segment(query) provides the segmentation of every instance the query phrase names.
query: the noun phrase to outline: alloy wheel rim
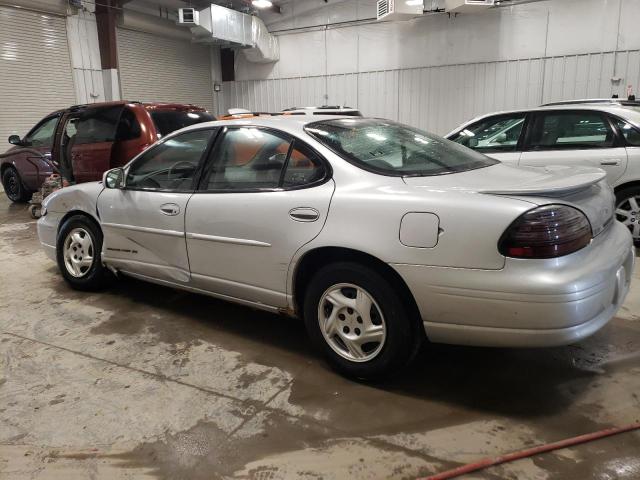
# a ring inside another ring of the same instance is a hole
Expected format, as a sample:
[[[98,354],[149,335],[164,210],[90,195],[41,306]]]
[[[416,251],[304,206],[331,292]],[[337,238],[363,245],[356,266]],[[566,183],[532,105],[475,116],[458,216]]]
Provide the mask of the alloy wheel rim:
[[[82,228],[75,228],[69,232],[64,242],[63,253],[65,266],[69,274],[76,278],[80,278],[86,275],[92,266],[94,258],[94,251],[92,239],[88,232]]]
[[[616,207],[616,216],[617,220],[623,223],[631,232],[634,240],[640,240],[640,196],[631,196],[618,203]]]
[[[326,290],[320,298],[318,309],[318,318],[320,329],[325,340],[335,353],[348,360],[360,363],[370,361],[378,355],[384,346],[386,338],[386,325],[382,311],[372,296],[364,289],[356,285],[348,283],[341,283],[332,286]]]

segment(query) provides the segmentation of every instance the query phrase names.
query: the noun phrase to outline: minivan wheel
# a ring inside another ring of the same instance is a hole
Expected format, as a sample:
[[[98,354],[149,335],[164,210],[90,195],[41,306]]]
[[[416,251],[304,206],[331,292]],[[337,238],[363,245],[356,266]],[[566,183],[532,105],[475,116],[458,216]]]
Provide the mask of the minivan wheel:
[[[101,263],[101,253],[103,237],[101,232],[94,222],[83,215],[74,215],[65,221],[59,231],[56,249],[58,266],[64,278],[74,289],[83,290],[95,290],[104,286],[111,273]]]
[[[309,334],[313,342],[324,354],[331,365],[340,372],[348,376],[368,380],[383,378],[407,365],[414,356],[425,337],[423,330],[408,306],[394,286],[374,269],[356,263],[344,262],[325,266],[316,273],[307,287],[304,302],[304,319]]]
[[[616,219],[624,224],[630,231],[633,237],[635,246],[640,247],[640,187],[630,187],[621,190],[616,193]]]
[[[14,167],[9,167],[2,173],[2,181],[3,187],[8,198],[13,202],[25,202],[29,200],[29,193],[25,188],[18,172]]]

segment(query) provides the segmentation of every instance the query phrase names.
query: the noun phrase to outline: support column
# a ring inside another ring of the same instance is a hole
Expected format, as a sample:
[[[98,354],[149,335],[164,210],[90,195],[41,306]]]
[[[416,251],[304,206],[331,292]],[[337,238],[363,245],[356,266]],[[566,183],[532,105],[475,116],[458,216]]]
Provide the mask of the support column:
[[[118,0],[103,0],[99,3],[96,3],[95,12],[98,42],[100,55],[105,97],[107,101],[117,100],[121,99],[118,69],[117,42],[116,33],[117,17],[119,12],[126,1]]]

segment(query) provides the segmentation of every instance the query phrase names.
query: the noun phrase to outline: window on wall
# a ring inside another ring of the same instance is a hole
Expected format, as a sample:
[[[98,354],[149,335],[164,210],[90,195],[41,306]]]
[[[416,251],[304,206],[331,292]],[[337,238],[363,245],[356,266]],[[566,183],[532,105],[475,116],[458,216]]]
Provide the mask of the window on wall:
[[[463,129],[451,137],[451,140],[470,148],[484,153],[503,152],[515,151],[523,128],[526,114],[524,112],[511,115],[505,115],[493,116],[479,121]]]
[[[531,147],[537,150],[576,149],[608,148],[613,146],[615,139],[613,131],[605,117],[601,114],[596,112],[551,112],[537,115],[532,128]]]

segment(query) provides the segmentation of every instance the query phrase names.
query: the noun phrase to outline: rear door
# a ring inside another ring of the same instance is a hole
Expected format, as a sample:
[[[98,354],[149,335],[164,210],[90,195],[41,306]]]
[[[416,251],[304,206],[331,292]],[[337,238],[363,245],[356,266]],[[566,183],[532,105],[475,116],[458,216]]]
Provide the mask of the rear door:
[[[459,130],[448,138],[453,141],[508,164],[517,164],[520,158],[524,127],[527,121],[527,112],[516,112],[515,113],[501,114],[490,116],[477,121]]]
[[[70,153],[74,179],[77,183],[100,180],[103,173],[111,167],[111,158],[118,124],[124,105],[115,106],[95,107],[88,108],[80,113],[74,120],[75,132],[64,141],[68,142],[65,149]]]
[[[627,166],[627,153],[607,115],[601,112],[588,110],[550,110],[536,112],[532,120],[520,161],[520,165],[540,167],[550,165],[591,166],[604,169],[607,174],[607,180],[612,186],[623,175]]]
[[[212,157],[209,171],[189,203],[186,219],[186,235],[193,285],[217,294],[273,307],[287,307],[286,288],[287,270],[296,251],[319,234],[325,222],[334,188],[328,163],[303,142],[279,131],[248,126],[226,129],[217,144]]]
[[[105,189],[99,196],[98,209],[104,234],[103,257],[109,264],[126,272],[175,283],[188,283],[190,278],[185,239],[185,212],[202,167],[201,163],[217,130],[212,128],[186,132],[169,138],[143,152],[127,168],[124,189]]]

